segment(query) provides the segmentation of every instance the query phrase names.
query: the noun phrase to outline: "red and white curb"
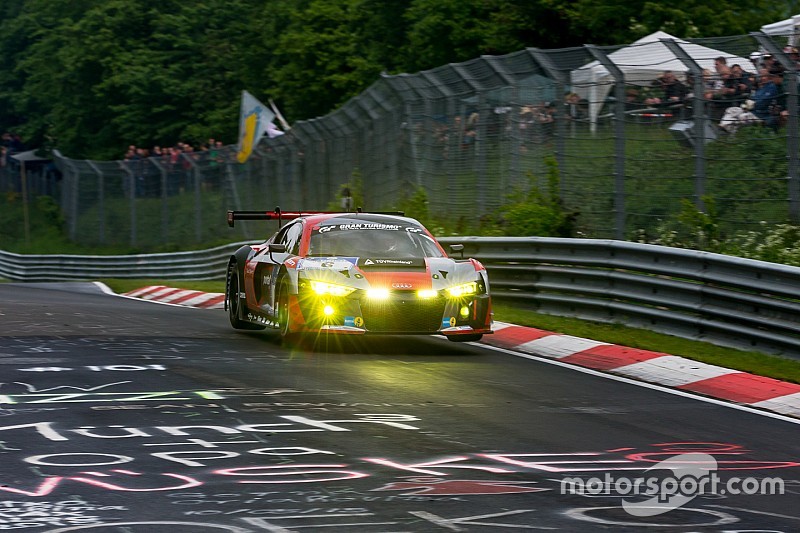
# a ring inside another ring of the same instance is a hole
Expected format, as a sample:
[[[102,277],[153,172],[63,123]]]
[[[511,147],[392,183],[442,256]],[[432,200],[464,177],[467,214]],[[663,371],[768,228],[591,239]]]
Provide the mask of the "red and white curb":
[[[164,286],[148,286],[122,294],[125,296],[147,300],[161,303],[192,307],[211,309],[223,308],[224,304],[224,294],[220,293],[208,293],[204,292],[173,288]]]
[[[763,409],[790,416],[800,417],[800,385],[700,362],[677,356],[616,345],[510,324],[495,322],[493,328],[496,333],[484,337],[482,342],[493,346],[534,355],[672,388],[697,393],[714,398]]]
[[[800,418],[800,385],[705,363],[673,355],[600,342],[588,339],[499,322],[493,324],[494,334],[484,336],[481,342],[496,347],[524,353],[667,387]],[[224,294],[185,290],[162,286],[148,286],[126,293],[123,295],[166,304],[215,309],[224,307]]]

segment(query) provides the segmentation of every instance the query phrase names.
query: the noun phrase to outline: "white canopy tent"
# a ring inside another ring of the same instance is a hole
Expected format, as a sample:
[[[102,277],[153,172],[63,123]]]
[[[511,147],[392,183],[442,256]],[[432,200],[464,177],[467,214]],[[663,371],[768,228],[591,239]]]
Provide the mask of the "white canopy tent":
[[[755,72],[752,63],[747,59],[714,49],[685,41],[674,37],[662,31],[658,31],[642,38],[628,46],[608,54],[609,59],[623,72],[626,84],[633,85],[648,86],[666,70],[674,71],[683,82],[685,78],[679,74],[689,70],[660,39],[671,39],[678,43],[684,51],[703,68],[714,69],[714,59],[721,56],[726,58],[729,65],[738,64],[746,71]],[[599,61],[593,61],[571,72],[571,81],[572,91],[588,102],[589,117],[593,130],[599,114],[615,82],[613,77]]]
[[[800,34],[800,15],[795,15],[793,17],[780,21],[765,25],[760,28],[760,31],[768,35],[777,36],[784,36],[788,37],[788,44],[792,46],[796,45],[798,34]]]

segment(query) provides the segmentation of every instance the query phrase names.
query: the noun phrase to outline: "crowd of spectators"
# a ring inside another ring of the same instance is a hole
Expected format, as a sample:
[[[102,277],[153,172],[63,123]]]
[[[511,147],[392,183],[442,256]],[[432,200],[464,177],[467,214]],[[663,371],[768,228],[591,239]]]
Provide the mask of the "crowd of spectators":
[[[8,156],[21,152],[25,150],[25,146],[21,139],[20,135],[12,132],[4,132],[0,138],[0,167],[4,168],[9,164]]]
[[[207,142],[200,144],[196,149],[192,144],[181,141],[170,147],[154,146],[150,149],[130,144],[123,158],[124,163],[130,170],[134,179],[136,196],[161,196],[165,184],[167,195],[174,195],[195,188],[193,167],[198,164],[203,166],[202,180],[199,184],[204,190],[217,189],[221,182],[224,163],[235,156],[230,147],[226,147],[223,142],[210,137]],[[166,177],[166,183],[162,184],[162,177]]]
[[[734,133],[741,125],[758,124],[776,128],[785,123],[788,112],[786,106],[785,68],[771,54],[756,53],[751,56],[752,64],[746,69],[740,64],[729,64],[726,58],[721,56],[714,59],[714,69],[704,69],[702,82],[703,98],[707,105],[708,116],[726,133]],[[689,72],[682,81],[673,71],[665,71],[646,89],[644,98],[637,89],[629,89],[626,105],[629,110],[648,107],[661,108],[669,107],[687,118],[691,116],[689,112],[695,100],[695,81]],[[800,53],[797,48],[788,47],[783,51],[800,66]]]

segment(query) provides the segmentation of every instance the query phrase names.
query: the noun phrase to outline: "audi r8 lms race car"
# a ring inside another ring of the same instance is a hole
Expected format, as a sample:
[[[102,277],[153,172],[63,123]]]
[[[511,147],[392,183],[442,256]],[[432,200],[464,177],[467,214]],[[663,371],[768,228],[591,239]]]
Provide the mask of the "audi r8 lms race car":
[[[233,227],[236,220],[279,220],[279,230],[263,243],[243,246],[232,255],[227,268],[225,306],[232,326],[237,329],[278,329],[283,338],[309,334],[400,334],[443,335],[453,341],[475,341],[492,331],[492,307],[486,270],[476,259],[452,259],[426,228],[414,219],[397,214],[375,213],[282,212],[277,209],[273,212],[228,211],[228,224]],[[451,252],[463,252],[463,245],[451,245]]]

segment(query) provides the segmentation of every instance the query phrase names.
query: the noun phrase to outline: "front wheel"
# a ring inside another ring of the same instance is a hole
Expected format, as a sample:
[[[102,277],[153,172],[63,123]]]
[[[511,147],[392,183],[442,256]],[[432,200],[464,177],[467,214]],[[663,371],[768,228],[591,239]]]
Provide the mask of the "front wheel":
[[[475,342],[481,340],[484,334],[465,334],[463,335],[451,335],[447,336],[448,340],[455,342]]]
[[[243,303],[240,297],[240,287],[238,269],[236,263],[231,263],[228,268],[227,281],[226,301],[230,323],[234,329],[249,330],[263,330],[265,326],[255,324],[245,321],[240,318],[240,309]]]
[[[284,282],[280,283],[277,302],[278,318],[278,324],[281,338],[286,341],[292,340],[295,335],[292,332],[291,321],[289,307],[289,294],[288,285]]]

